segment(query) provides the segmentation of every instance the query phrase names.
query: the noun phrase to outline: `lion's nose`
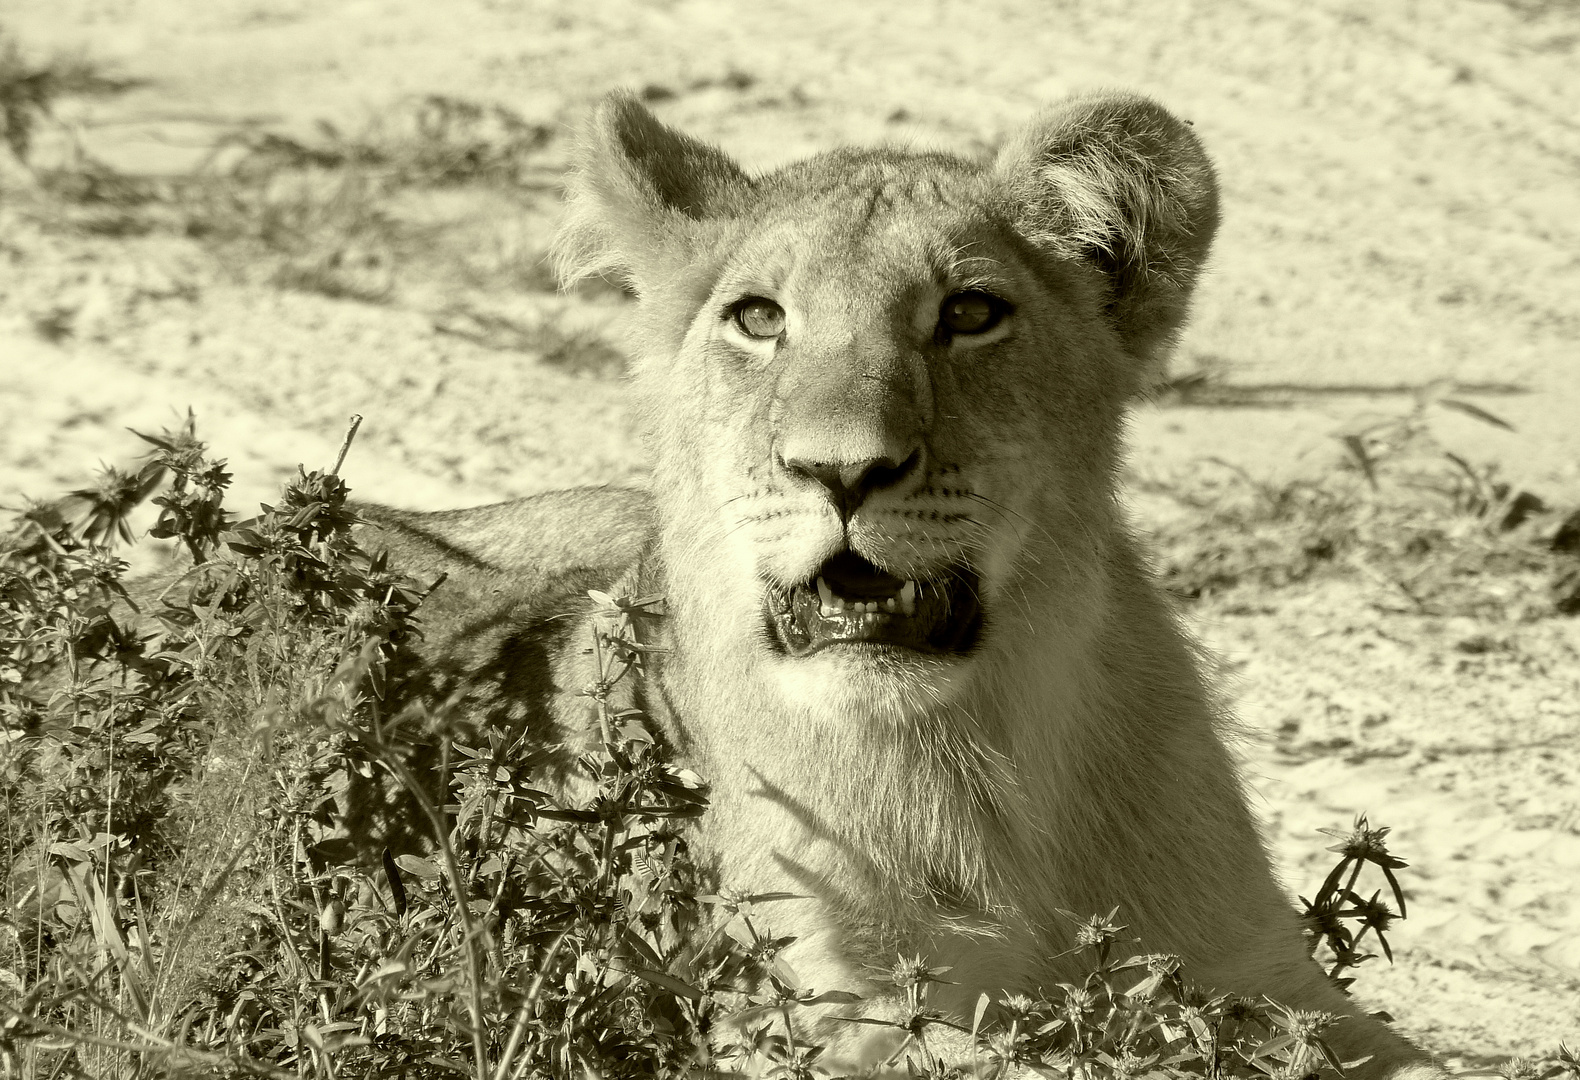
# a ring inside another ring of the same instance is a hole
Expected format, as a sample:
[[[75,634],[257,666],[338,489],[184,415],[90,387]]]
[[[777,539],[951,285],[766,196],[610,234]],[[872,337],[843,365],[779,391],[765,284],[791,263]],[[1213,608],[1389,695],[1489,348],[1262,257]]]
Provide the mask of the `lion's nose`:
[[[847,522],[870,494],[898,485],[920,467],[921,449],[917,447],[899,461],[892,454],[858,460],[826,461],[800,456],[781,458],[782,467],[790,474],[812,480],[827,490],[842,520]]]

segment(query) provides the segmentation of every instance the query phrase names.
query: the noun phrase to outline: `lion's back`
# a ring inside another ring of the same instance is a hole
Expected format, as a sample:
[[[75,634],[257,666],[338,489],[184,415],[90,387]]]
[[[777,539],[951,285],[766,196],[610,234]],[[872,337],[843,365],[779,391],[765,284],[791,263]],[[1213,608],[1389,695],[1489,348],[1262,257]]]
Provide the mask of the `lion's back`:
[[[445,575],[418,610],[419,637],[410,650],[407,690],[436,702],[462,695],[474,720],[508,727],[563,724],[566,701],[585,680],[574,662],[586,645],[585,617],[592,607],[587,590],[615,591],[638,564],[651,530],[651,506],[646,492],[608,487],[573,489],[483,507],[422,514],[362,504],[361,544],[371,552],[386,551],[392,568],[413,576],[424,586]]]
[[[364,546],[389,550],[392,562],[409,573],[502,574],[517,580],[550,577],[575,569],[622,569],[634,563],[647,539],[652,514],[649,494],[632,488],[598,487],[565,490],[473,508],[425,513],[364,504],[357,511],[370,524],[363,535]]]

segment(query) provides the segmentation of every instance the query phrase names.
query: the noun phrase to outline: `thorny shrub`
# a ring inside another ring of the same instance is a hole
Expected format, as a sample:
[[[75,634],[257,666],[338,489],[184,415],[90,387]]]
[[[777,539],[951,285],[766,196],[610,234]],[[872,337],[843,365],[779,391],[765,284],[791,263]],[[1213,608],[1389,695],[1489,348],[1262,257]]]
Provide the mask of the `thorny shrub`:
[[[0,926],[0,1057],[6,1076],[532,1077],[745,1074],[795,1078],[825,1075],[804,1009],[857,1004],[856,994],[804,985],[782,955],[792,939],[772,934],[773,896],[717,892],[689,857],[686,822],[707,810],[706,783],[673,764],[642,712],[620,706],[619,683],[643,676],[645,627],[660,616],[659,598],[591,595],[599,608],[587,689],[593,747],[578,761],[583,783],[557,792],[537,774],[526,733],[474,725],[448,702],[402,703],[392,662],[418,633],[422,599],[441,582],[417,582],[361,547],[340,469],[302,471],[258,517],[239,522],[222,506],[229,475],[196,437],[192,421],[154,438],[152,454],[136,472],[106,471],[97,486],[24,510],[0,550],[0,762],[4,774],[6,874]],[[897,1021],[850,1015],[849,1023],[897,1028],[893,1063],[920,1077],[1038,1075],[1091,1078],[1294,1077],[1344,1068],[1322,1036],[1332,1017],[1192,988],[1175,957],[1140,953],[1114,911],[1100,917],[1069,914],[1074,980],[1031,995],[982,995],[968,1029],[929,1005],[929,991],[948,971],[903,956],[882,976],[904,1005]],[[1342,988],[1405,909],[1385,833],[1362,818],[1334,849],[1341,860],[1305,907],[1313,956]],[[354,782],[383,778],[432,828],[425,848],[372,853],[342,826]],[[184,548],[186,570],[166,572],[158,590],[128,585],[114,546],[131,538],[128,515],[146,499],[159,509],[152,533]],[[1580,1079],[1580,1063],[1566,1049],[1550,1061],[1520,1064],[1512,1080]],[[942,1030],[969,1035],[969,1060],[944,1060]],[[1380,875],[1396,908],[1359,889],[1363,872]]]

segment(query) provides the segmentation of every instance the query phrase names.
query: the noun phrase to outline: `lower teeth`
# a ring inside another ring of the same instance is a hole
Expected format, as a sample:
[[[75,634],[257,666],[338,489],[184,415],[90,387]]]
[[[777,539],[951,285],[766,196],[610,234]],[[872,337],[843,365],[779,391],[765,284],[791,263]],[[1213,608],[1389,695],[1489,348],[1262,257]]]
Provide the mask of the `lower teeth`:
[[[857,601],[841,601],[836,604],[822,603],[819,608],[819,615],[826,618],[842,615],[854,615],[874,617],[880,614],[889,614],[910,616],[914,614],[914,607],[903,612],[898,601],[891,598],[884,601],[861,602]]]

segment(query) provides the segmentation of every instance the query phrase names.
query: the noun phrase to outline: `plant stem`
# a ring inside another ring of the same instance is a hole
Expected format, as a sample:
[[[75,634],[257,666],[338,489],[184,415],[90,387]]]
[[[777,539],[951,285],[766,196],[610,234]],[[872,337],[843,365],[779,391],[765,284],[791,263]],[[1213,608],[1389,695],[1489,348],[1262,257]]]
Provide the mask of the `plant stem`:
[[[363,419],[360,414],[352,414],[349,419],[349,426],[339,450],[335,463],[329,474],[337,477]]]
[[[443,815],[417,781],[405,764],[392,752],[380,753],[378,759],[407,789],[417,801],[435,832],[444,861],[446,874],[454,891],[457,914],[462,927],[469,982],[468,1004],[476,1075],[479,1080],[488,1080],[486,1049],[482,1020],[481,968],[475,931],[467,904],[467,894]],[[447,785],[450,742],[446,738],[442,743],[441,773]]]
[[[505,1074],[520,1045],[529,1017],[543,986],[545,979],[570,931],[569,926],[557,936],[541,964],[524,1000],[519,1008],[508,1042],[493,1076],[493,1080],[504,1080]],[[521,1075],[530,1063],[530,1058],[524,1058],[511,1075],[513,1080]]]

